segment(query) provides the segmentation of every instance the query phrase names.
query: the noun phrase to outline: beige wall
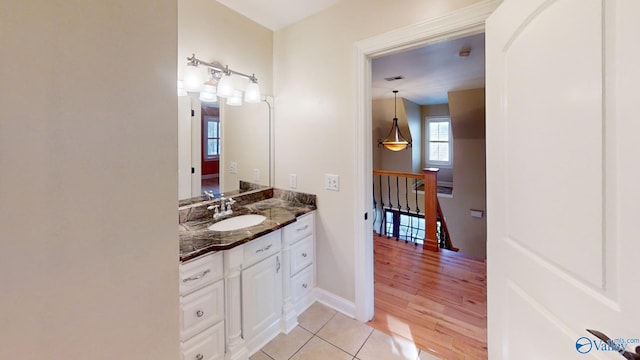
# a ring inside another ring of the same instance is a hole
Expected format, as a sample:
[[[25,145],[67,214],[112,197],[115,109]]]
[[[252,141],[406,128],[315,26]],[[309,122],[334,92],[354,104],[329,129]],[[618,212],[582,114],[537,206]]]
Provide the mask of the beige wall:
[[[354,116],[356,107],[353,60],[354,42],[391,30],[440,16],[476,2],[475,0],[405,0],[400,7],[395,1],[352,0],[343,2],[287,28],[274,32],[274,91],[276,97],[276,186],[284,187],[288,184],[287,173],[298,174],[298,190],[317,194],[319,207],[317,219],[318,285],[323,288],[349,301],[354,301],[354,223],[360,221],[362,214],[355,215],[353,209],[354,192],[363,190],[354,187],[355,156],[354,152],[355,120]],[[327,172],[340,175],[340,193],[324,190],[324,176]]]
[[[209,0],[178,0],[178,76],[181,77],[186,65],[186,58],[193,53],[202,60],[227,65],[234,70],[248,74],[255,73],[262,95],[273,95],[273,32],[215,1]],[[224,181],[222,190],[226,191],[238,188],[238,180],[253,181],[253,169],[258,169],[260,173],[260,183],[269,184],[269,108],[265,103],[255,104],[245,104],[240,107],[225,106],[223,99],[221,103],[222,140],[222,160],[219,167]],[[248,81],[243,78],[234,76],[235,86],[240,89],[244,89]],[[232,174],[228,172],[229,162],[237,162],[238,174]],[[199,120],[194,125],[193,139],[200,139]],[[193,101],[194,106],[199,107],[199,102],[196,95]],[[199,169],[200,164],[198,159],[193,165]]]
[[[176,360],[179,356],[178,305],[178,248],[176,222],[177,161],[176,92],[176,1],[135,2],[118,0],[84,2],[4,0],[0,6],[0,49],[0,162],[0,281],[3,290],[0,299],[0,359],[38,359],[57,360],[80,359],[157,359]]]
[[[486,258],[486,215],[480,219],[470,217],[470,208],[485,211],[486,207],[486,196],[485,123],[485,89],[479,89],[461,91],[449,92],[449,106],[454,138],[454,155],[453,198],[439,197],[440,202],[443,209],[454,246],[461,248],[459,252],[480,258]]]
[[[389,99],[377,99],[372,102],[372,121],[373,137],[372,141],[373,149],[373,169],[378,170],[408,172],[412,172],[412,154],[411,149],[396,152],[387,150],[383,147],[378,145],[378,141],[385,138],[388,134],[393,123],[394,113],[394,98]],[[404,103],[400,98],[397,103],[397,109],[398,125],[403,135],[409,139],[412,139],[413,132],[409,128]]]
[[[412,146],[410,150],[411,154],[411,168],[410,172],[421,173],[422,169],[421,165],[422,161],[423,141],[422,130],[422,123],[420,114],[421,112],[420,106],[409,100],[403,98],[402,101],[411,135],[412,141]]]

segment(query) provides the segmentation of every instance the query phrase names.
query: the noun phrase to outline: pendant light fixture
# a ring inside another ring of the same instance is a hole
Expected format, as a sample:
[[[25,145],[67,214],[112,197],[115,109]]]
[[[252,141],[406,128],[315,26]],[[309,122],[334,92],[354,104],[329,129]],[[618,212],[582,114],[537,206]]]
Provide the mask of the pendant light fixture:
[[[398,126],[397,111],[397,96],[398,90],[393,90],[394,96],[394,115],[392,128],[384,140],[379,140],[378,145],[382,145],[387,149],[393,151],[400,151],[406,148],[411,146],[411,142],[407,140],[402,134]]]

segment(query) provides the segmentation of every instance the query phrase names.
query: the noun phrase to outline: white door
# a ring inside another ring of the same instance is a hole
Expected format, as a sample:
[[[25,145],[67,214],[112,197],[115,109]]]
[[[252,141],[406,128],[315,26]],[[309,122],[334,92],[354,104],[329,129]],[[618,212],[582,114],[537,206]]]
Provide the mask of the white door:
[[[619,342],[628,342],[625,349],[633,351],[640,343],[640,212],[640,69],[640,25],[640,0],[603,1],[599,0],[506,1],[488,19],[486,29],[487,83],[488,342],[490,359],[623,359],[585,329],[597,329]]]

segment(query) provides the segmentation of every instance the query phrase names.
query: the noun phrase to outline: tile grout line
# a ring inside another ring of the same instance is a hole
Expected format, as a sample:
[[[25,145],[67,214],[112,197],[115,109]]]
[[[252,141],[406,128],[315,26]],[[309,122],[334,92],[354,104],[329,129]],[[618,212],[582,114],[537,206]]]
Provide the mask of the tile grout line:
[[[303,344],[287,359],[291,359],[301,350],[315,337],[315,334],[311,334],[313,335]]]
[[[371,327],[371,331],[363,343],[360,347],[356,352],[354,355],[354,358],[357,357],[357,356],[362,349],[370,338],[373,333],[375,330],[375,329]]]
[[[289,357],[289,359],[293,358],[297,353],[315,337],[317,336],[316,334],[337,314],[337,312],[333,312],[335,313],[328,319],[324,323],[316,332],[311,332],[310,330],[299,324],[298,326],[312,334],[312,336]],[[323,339],[319,337],[318,335],[318,338]]]
[[[270,359],[273,360],[275,360],[275,359],[265,352],[261,350],[258,350]]]

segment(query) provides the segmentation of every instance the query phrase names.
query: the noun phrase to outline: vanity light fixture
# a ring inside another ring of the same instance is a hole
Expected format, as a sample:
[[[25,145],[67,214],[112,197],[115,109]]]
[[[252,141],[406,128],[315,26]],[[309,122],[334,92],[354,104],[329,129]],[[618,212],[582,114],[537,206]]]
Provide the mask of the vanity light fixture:
[[[244,101],[248,103],[259,103],[261,100],[261,96],[258,84],[257,85],[257,80],[253,74],[252,77],[249,79],[250,81],[245,91],[245,94]]]
[[[242,91],[238,90],[233,90],[232,95],[228,97],[227,98],[226,103],[227,105],[236,106],[241,106],[243,101],[242,98]]]
[[[217,102],[218,99],[216,95],[216,87],[211,84],[211,83],[208,82],[204,84],[203,89],[200,93],[199,100],[204,103],[210,103]]]
[[[384,140],[378,140],[378,146],[383,146],[387,149],[393,151],[399,151],[403,150],[408,147],[411,147],[411,142],[407,140],[402,134],[398,126],[397,109],[397,96],[398,90],[393,90],[394,96],[394,115],[392,128]]]
[[[203,74],[197,67],[197,63],[189,62],[185,70],[183,80],[185,87],[186,91],[197,92],[201,90],[203,86],[204,80]]]
[[[232,76],[239,76],[248,79],[249,83],[245,92],[245,102],[259,103],[262,99],[255,74],[250,75],[235,71],[231,69],[227,66],[223,67],[219,65],[203,61],[195,57],[195,53],[192,56],[187,58],[188,63],[185,71],[183,80],[187,91],[203,91],[203,83],[202,74],[198,69],[199,64],[208,67],[212,77],[217,80],[216,97],[225,98],[236,97],[236,91],[240,92],[239,99],[232,99],[230,104],[228,99],[227,102],[230,105],[242,105],[242,92],[234,88],[234,84]]]

